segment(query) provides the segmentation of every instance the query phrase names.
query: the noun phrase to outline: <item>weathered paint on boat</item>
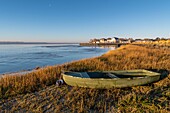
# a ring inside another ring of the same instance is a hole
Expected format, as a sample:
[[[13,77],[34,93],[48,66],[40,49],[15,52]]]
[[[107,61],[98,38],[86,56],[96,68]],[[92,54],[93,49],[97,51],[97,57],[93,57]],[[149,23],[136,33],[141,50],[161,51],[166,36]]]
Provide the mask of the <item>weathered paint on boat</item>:
[[[73,86],[85,87],[92,88],[100,88],[104,89],[116,87],[122,88],[123,87],[130,87],[134,86],[143,85],[158,81],[160,78],[160,74],[158,73],[153,72],[145,70],[126,70],[124,71],[113,71],[95,72],[65,72],[62,74],[63,78],[66,83],[67,84]]]

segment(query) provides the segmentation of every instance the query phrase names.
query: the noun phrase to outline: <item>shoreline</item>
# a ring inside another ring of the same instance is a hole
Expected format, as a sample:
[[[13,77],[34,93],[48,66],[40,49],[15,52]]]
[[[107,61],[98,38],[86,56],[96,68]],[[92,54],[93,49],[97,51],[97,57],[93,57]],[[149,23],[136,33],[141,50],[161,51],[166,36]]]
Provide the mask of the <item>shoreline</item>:
[[[25,70],[21,71],[23,70],[16,72],[9,72],[2,74],[0,74],[0,77],[6,76],[10,76],[21,75],[21,76],[29,73],[37,71],[34,69],[32,70]]]
[[[96,52],[88,53],[86,54],[90,54],[85,56],[87,58],[76,57],[76,59],[72,58],[73,54],[70,59],[69,57],[67,61],[67,58],[64,59],[66,60],[62,59],[64,61],[61,61],[61,63],[57,61],[56,64],[53,63],[50,65],[50,63],[46,63],[46,65],[41,65],[40,63],[37,67],[36,64],[34,67],[34,65],[29,68],[30,67],[23,68],[21,69],[23,70],[19,70],[22,68],[20,68],[22,65],[20,67],[18,66],[19,68],[12,68],[16,70],[12,70],[12,71],[8,69],[9,70],[4,70],[0,71],[3,73],[0,73],[0,77],[4,76],[5,75],[14,75],[21,74],[19,75],[29,73],[33,71],[35,71],[40,68],[44,68],[48,66],[51,66],[60,65],[66,63],[79,60],[93,57],[97,57],[101,55],[106,54],[104,53],[110,50],[108,48],[102,49],[101,50],[98,55]],[[58,43],[61,44],[63,43]],[[10,63],[9,66],[11,65]],[[94,49],[93,51],[95,51]],[[81,54],[80,55],[81,57]]]
[[[0,73],[0,78],[4,76],[22,76],[27,74],[30,73],[38,71],[40,69],[41,69],[45,68],[49,66],[54,66],[52,67],[57,66],[59,66],[74,62],[76,62],[82,60],[94,58],[99,57],[107,53],[108,52],[113,50],[113,49],[109,50],[107,51],[101,55],[88,58],[84,58],[76,60],[74,60],[60,64],[50,65],[45,66],[41,67],[36,67],[32,69],[25,70],[21,70],[16,72],[8,72],[1,74]],[[117,48],[120,48],[118,47],[114,49],[115,51]]]
[[[45,68],[49,66],[59,66],[64,65],[70,63],[77,62],[83,60],[94,58],[99,57],[108,53],[111,51],[113,51],[111,50],[113,49],[109,50],[101,55],[100,56],[96,56],[88,58],[84,58],[77,60],[75,60],[67,62],[61,64],[49,65],[42,67],[36,67],[32,69],[25,70],[21,70],[17,72],[8,72],[1,74],[0,73],[0,77],[7,76],[5,75],[9,76],[7,75],[12,76],[18,75],[22,76],[29,73],[36,72],[37,70]],[[159,48],[163,48],[167,49],[170,48],[170,46],[168,45],[166,46],[165,44],[164,46],[157,44],[150,44],[136,43],[132,43],[130,44],[123,44],[121,47],[123,46],[130,45],[142,46],[146,47],[157,48],[158,49]],[[117,47],[113,50],[119,49],[120,47]],[[108,46],[108,45],[105,46],[112,47],[113,45]],[[95,47],[94,44],[93,46]]]

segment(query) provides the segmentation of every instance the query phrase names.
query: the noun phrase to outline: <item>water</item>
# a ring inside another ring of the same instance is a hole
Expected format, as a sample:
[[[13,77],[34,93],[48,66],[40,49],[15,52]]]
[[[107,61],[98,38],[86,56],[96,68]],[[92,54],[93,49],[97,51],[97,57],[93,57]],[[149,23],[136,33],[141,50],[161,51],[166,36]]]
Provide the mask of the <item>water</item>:
[[[7,45],[3,44],[5,45],[0,45],[0,74],[15,72],[26,70],[31,70],[35,68],[36,67],[43,67],[49,65],[53,65],[60,64],[68,62],[85,58],[88,58],[102,55],[103,54],[109,50],[109,48],[91,47],[84,47],[80,46],[77,44],[37,44],[38,45],[34,44],[19,44]]]

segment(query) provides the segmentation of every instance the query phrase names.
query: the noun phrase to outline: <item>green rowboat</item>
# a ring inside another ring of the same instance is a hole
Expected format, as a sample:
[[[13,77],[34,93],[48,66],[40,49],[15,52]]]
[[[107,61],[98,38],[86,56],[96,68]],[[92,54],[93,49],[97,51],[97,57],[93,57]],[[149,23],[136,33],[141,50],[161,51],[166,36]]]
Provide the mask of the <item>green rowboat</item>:
[[[160,78],[160,74],[158,73],[153,72],[145,70],[126,70],[124,71],[113,71],[95,72],[66,72],[62,73],[63,79],[65,82],[67,84],[71,86],[75,86],[91,88],[99,88],[104,89],[116,87],[120,88],[125,87],[130,87],[134,86],[143,85],[158,81]]]

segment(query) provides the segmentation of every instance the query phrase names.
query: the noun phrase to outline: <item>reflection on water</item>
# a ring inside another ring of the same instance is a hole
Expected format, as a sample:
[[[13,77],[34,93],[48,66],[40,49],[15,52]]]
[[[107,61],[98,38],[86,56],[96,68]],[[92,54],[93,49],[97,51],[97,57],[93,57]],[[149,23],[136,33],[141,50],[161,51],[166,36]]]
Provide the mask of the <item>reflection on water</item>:
[[[35,45],[31,45],[27,44],[25,45],[21,44],[23,45],[16,44],[18,45],[13,44],[15,45],[0,45],[0,74],[11,72],[15,72],[23,70],[29,70],[34,68],[38,66],[41,67],[49,65],[61,64],[67,62],[73,61],[74,60],[78,60],[84,58],[88,58],[97,56],[101,55],[111,49],[113,49],[114,48],[102,47],[83,47],[78,45],[80,44],[49,44],[39,45],[41,44]]]
[[[104,46],[98,46],[101,48],[105,48],[106,49],[107,48],[111,50],[114,50],[118,47],[116,46],[110,46],[112,45],[108,46],[106,45]]]

